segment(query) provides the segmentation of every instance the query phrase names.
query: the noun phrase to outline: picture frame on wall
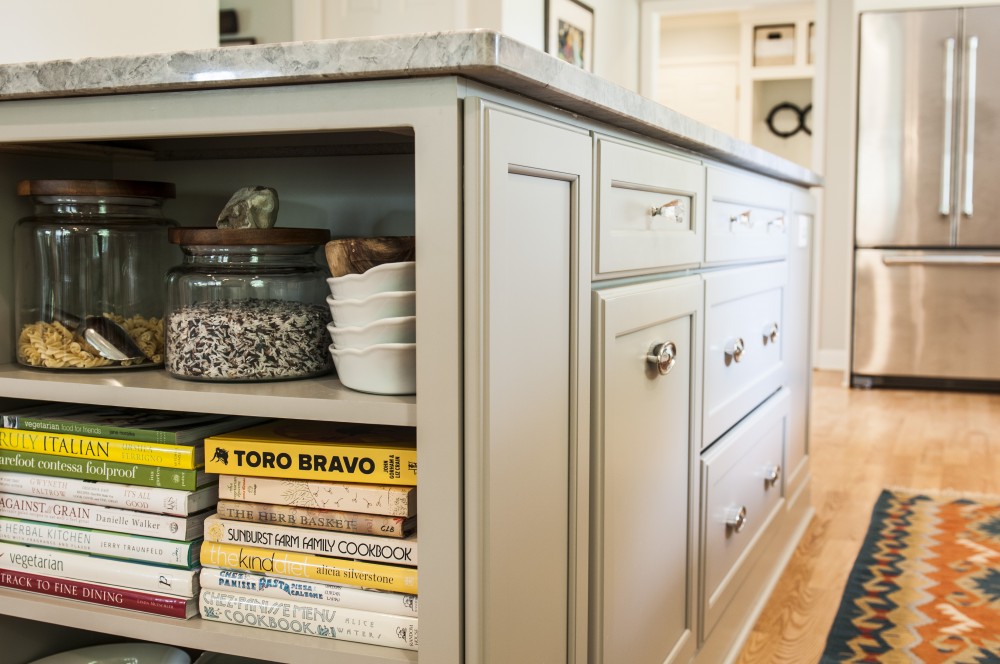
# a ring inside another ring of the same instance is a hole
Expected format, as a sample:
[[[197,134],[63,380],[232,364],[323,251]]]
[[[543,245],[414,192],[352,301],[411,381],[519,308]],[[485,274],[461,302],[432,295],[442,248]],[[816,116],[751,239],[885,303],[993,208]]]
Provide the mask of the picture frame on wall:
[[[595,24],[593,8],[577,0],[545,0],[545,37],[546,52],[564,61],[582,68],[593,73],[594,51],[594,32]]]

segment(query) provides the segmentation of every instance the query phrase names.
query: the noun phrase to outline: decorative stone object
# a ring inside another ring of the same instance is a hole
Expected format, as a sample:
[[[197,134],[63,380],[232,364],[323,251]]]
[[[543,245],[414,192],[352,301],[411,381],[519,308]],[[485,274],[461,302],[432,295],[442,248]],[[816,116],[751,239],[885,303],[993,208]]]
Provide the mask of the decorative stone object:
[[[274,188],[259,185],[244,187],[236,191],[231,197],[219,215],[216,224],[217,228],[250,229],[256,228],[263,229],[272,228],[275,224],[279,207],[278,194]]]

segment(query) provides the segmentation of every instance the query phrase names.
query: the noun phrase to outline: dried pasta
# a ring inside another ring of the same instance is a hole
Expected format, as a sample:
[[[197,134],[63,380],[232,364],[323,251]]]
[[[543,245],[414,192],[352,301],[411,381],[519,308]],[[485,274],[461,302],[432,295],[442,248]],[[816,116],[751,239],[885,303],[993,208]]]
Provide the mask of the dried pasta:
[[[139,360],[127,360],[118,362],[102,357],[86,344],[75,338],[74,332],[59,322],[48,323],[40,321],[24,326],[19,335],[17,346],[18,360],[23,364],[34,367],[88,369],[112,366],[129,366],[148,363],[161,364],[163,359],[163,320],[155,317],[147,318],[138,315],[127,318],[107,313],[103,315],[120,324],[133,339],[146,357]]]

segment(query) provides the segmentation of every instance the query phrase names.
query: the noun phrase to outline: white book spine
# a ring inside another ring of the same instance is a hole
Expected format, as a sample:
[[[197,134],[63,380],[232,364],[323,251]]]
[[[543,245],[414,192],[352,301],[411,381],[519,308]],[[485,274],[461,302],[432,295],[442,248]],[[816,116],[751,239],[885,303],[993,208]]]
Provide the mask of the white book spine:
[[[61,578],[73,579],[96,584],[105,584],[169,595],[184,597],[195,597],[198,591],[198,570],[185,570],[163,566],[93,557],[86,554],[0,542],[0,569],[5,569]]]
[[[268,576],[250,572],[203,567],[200,574],[201,587],[205,589],[222,590],[248,595],[313,603],[396,615],[416,617],[418,613],[418,595],[377,591],[291,578]]]
[[[344,511],[388,516],[407,517],[416,515],[416,487],[302,480],[298,479],[220,475],[219,480],[219,495],[221,499]]]
[[[218,485],[211,485],[192,491],[87,481],[78,479],[0,471],[0,492],[48,498],[176,516],[184,516],[215,506],[218,498]]]
[[[199,606],[202,617],[210,620],[349,641],[414,650],[418,648],[417,618],[399,616],[303,603],[290,600],[278,600],[223,591],[203,590],[199,597]]]
[[[53,524],[15,519],[0,518],[0,540],[67,550],[103,556],[155,563],[187,568],[198,562],[198,554],[200,550],[200,540],[183,542]]]
[[[154,514],[45,498],[0,493],[0,516],[68,525],[177,540],[192,540],[202,535],[204,520],[209,513],[182,517]]]
[[[404,539],[389,538],[351,533],[344,533],[307,528],[223,519],[216,514],[205,519],[204,530],[205,538],[210,541],[308,553],[317,555],[411,566],[417,566],[417,539],[416,534]]]

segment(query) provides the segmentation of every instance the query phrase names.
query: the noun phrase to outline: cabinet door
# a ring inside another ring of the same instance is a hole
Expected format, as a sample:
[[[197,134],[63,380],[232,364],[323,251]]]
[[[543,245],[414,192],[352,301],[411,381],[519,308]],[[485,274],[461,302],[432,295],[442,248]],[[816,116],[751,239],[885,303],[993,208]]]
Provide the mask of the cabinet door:
[[[592,189],[592,142],[587,132],[486,102],[467,99],[466,104],[466,364],[466,661],[499,664],[515,662],[584,662],[586,655],[586,617],[589,361],[589,247]]]
[[[688,661],[695,647],[693,597],[695,590],[696,569],[693,545],[698,491],[692,472],[696,436],[692,430],[699,394],[697,371],[701,320],[702,281],[697,276],[597,291],[594,296],[595,322],[593,483],[591,661],[606,664],[657,664]]]

